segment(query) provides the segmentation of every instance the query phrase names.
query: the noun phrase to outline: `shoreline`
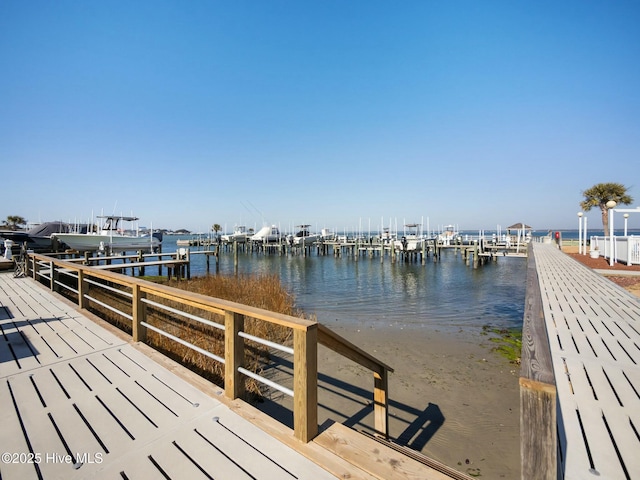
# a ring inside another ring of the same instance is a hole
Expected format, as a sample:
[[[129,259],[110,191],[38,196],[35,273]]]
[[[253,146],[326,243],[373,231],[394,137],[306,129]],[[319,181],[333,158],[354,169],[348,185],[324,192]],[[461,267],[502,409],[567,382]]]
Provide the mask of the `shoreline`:
[[[466,474],[488,478],[517,478],[520,473],[519,390],[519,366],[512,364],[492,350],[494,344],[489,341],[490,335],[477,336],[464,331],[453,333],[437,331],[423,332],[368,328],[355,331],[342,328],[335,328],[340,334],[395,369],[389,376],[389,429],[391,438]],[[343,365],[344,361],[329,351],[319,356],[320,369],[343,374],[354,382],[358,376],[354,369]],[[373,379],[365,371],[363,387],[371,389]]]
[[[461,330],[457,332],[404,330],[391,327],[333,326],[333,330],[394,369],[389,375],[389,434],[393,441],[410,447],[463,473],[484,478],[517,478],[520,474],[519,367],[491,350],[496,344],[490,341],[491,335]],[[318,420],[321,427],[332,421],[373,433],[373,409],[372,405],[373,377],[371,372],[320,345],[318,352]],[[291,398],[274,391],[258,408],[290,425],[292,405]],[[265,374],[269,378],[279,382],[290,374],[288,362],[276,362]]]

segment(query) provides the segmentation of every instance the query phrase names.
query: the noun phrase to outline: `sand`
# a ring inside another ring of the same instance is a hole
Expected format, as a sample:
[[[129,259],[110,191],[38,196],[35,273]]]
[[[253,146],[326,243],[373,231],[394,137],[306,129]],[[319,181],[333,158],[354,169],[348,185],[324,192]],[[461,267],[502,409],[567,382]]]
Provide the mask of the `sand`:
[[[519,368],[491,350],[494,345],[487,336],[463,332],[454,333],[386,328],[380,329],[356,327],[348,328],[332,325],[332,329],[394,369],[389,378],[390,420],[390,437],[399,443],[409,446],[462,472],[483,478],[518,478],[520,474],[519,431]],[[372,431],[373,422],[372,407],[373,375],[363,368],[322,347],[319,351],[319,422],[336,421],[360,430]],[[291,408],[288,398],[276,392],[271,398],[278,404],[267,401],[259,407],[286,422],[291,418],[277,404]],[[291,370],[286,362],[275,367],[280,371]]]

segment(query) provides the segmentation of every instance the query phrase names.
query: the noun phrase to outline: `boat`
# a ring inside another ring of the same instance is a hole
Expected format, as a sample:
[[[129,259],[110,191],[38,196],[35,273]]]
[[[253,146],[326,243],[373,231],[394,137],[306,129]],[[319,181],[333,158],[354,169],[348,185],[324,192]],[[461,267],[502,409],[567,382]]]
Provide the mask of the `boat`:
[[[296,246],[301,245],[310,245],[315,242],[321,239],[321,235],[309,232],[310,225],[299,225],[295,227],[301,229],[293,235],[290,235],[289,238],[291,244]]]
[[[250,237],[251,241],[259,243],[274,243],[279,242],[282,238],[278,227],[274,225],[270,226],[266,226],[262,227],[259,231]]]
[[[423,250],[425,245],[426,240],[423,236],[419,234],[418,230],[420,226],[419,224],[407,224],[405,227],[405,234],[400,238],[393,241],[394,248],[396,251],[407,252],[419,252]]]
[[[379,238],[381,243],[387,245],[391,243],[396,239],[396,236],[390,232],[390,228],[385,227],[381,233]]]
[[[242,243],[246,242],[246,241],[249,236],[249,232],[247,230],[246,226],[235,226],[232,234],[225,234],[221,236],[221,241],[228,243],[234,243],[232,242]]]
[[[71,226],[63,222],[56,221],[52,222],[44,222],[34,226],[28,230],[24,231],[6,230],[0,231],[0,237],[12,241],[14,246],[22,246],[26,241],[26,249],[41,252],[49,252],[53,251],[52,235],[56,233],[66,233],[71,231]]]
[[[144,250],[155,251],[160,245],[162,241],[162,233],[158,232],[148,235],[141,235],[137,232],[127,231],[121,228],[120,222],[136,222],[139,217],[130,217],[109,215],[96,217],[103,220],[102,226],[97,229],[92,228],[87,233],[57,233],[53,235],[58,241],[70,249],[81,251],[97,251],[104,252],[109,254],[130,251]]]
[[[321,240],[324,241],[333,241],[336,239],[336,235],[331,230],[327,228],[323,228],[322,230],[321,228]]]
[[[447,246],[461,242],[462,237],[455,226],[456,225],[445,225],[442,232],[438,235],[437,240],[441,245]]]

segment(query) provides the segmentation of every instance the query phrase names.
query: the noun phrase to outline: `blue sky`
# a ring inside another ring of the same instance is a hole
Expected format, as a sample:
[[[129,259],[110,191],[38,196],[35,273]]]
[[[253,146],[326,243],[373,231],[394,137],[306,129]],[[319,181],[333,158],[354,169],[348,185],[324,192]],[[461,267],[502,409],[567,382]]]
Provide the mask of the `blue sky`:
[[[599,182],[623,182],[639,206],[638,169],[640,150],[640,3],[633,1],[329,1],[41,1],[3,0],[0,5],[0,158],[3,174],[1,218],[19,214],[30,221],[84,220],[100,212],[134,214],[153,227],[207,231],[212,224],[261,226],[264,222],[287,226],[303,223],[340,229],[429,221],[431,228],[454,222],[463,229],[491,229],[523,221],[537,229],[576,228],[581,191]],[[598,211],[588,213],[591,228],[601,224]],[[640,227],[640,215],[631,215],[629,227]]]

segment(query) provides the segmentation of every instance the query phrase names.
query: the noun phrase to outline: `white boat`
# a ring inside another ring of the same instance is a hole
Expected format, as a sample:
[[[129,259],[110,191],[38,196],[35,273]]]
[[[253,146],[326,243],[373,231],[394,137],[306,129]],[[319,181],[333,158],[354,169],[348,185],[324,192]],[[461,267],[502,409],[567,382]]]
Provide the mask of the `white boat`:
[[[396,251],[407,252],[418,252],[423,250],[426,242],[426,238],[419,234],[418,230],[420,226],[419,224],[407,224],[404,229],[409,229],[400,238],[393,241],[394,248]]]
[[[391,243],[396,239],[396,235],[391,233],[389,228],[384,227],[381,233],[379,239],[380,237],[380,242],[387,245]]]
[[[162,234],[158,232],[151,235],[140,235],[136,232],[127,232],[120,227],[120,222],[134,222],[138,220],[138,217],[111,216],[99,216],[99,218],[104,220],[102,226],[96,231],[90,231],[86,233],[58,233],[51,235],[56,237],[58,241],[66,245],[68,248],[80,251],[98,251],[105,252],[109,254],[119,252],[143,250],[153,251],[160,246],[162,239]]]
[[[321,231],[321,239],[324,241],[332,241],[336,239],[336,235],[331,230],[327,228],[323,228]]]
[[[301,229],[294,235],[290,236],[290,240],[291,244],[296,246],[301,245],[310,245],[317,241],[321,239],[321,235],[309,232],[310,225],[300,225],[295,227]]]
[[[274,225],[270,226],[266,226],[262,227],[259,231],[250,237],[250,240],[255,242],[262,243],[272,243],[279,242],[282,238],[278,227]]]
[[[438,242],[443,245],[448,246],[455,243],[462,238],[454,225],[446,225],[441,233],[437,237]]]
[[[246,242],[249,235],[246,226],[235,226],[233,234],[225,234],[221,236],[222,241],[227,243],[231,243],[235,242],[242,243]]]

